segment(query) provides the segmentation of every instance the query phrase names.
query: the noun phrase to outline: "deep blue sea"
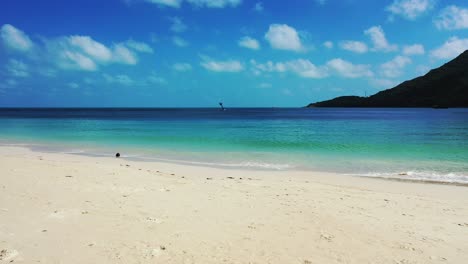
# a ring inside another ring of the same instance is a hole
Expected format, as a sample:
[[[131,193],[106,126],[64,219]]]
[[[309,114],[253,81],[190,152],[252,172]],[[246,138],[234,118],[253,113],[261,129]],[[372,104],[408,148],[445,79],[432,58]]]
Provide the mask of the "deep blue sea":
[[[0,109],[0,145],[20,145],[44,151],[55,151],[88,155],[112,156],[119,151],[127,159],[153,160],[221,167],[278,170],[304,170],[334,172],[352,175],[388,177],[468,183],[468,109],[370,109],[348,108],[233,108],[222,111],[216,108],[197,108],[193,109]]]

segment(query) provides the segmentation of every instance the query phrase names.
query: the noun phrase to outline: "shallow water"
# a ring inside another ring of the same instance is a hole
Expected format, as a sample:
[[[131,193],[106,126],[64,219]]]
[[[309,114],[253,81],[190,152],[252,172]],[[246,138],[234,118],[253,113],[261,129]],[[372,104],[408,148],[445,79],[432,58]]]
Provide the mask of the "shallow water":
[[[0,109],[0,144],[22,144],[43,150],[59,151],[91,155],[110,155],[120,151],[126,158],[169,161],[221,167],[286,170],[291,169],[301,169],[336,172],[345,174],[384,177],[394,177],[468,183],[468,109],[369,109],[337,108],[291,109],[243,108],[226,110],[198,109]]]

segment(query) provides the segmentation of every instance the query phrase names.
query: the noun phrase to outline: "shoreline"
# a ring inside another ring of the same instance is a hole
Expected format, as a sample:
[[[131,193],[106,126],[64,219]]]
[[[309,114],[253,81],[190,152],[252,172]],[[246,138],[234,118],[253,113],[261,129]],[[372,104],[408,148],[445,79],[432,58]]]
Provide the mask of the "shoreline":
[[[33,263],[38,261],[48,263],[250,263],[463,263],[468,255],[468,194],[466,187],[448,185],[405,182],[313,172],[233,170],[155,162],[142,162],[113,158],[90,157],[70,154],[34,152],[26,148],[12,147],[0,147],[0,263]]]
[[[387,180],[392,181],[410,182],[432,184],[451,185],[468,187],[468,181],[452,180],[445,180],[431,179],[432,176],[416,176],[416,178],[409,178],[401,177],[410,175],[411,171],[405,171],[383,174],[379,172],[380,176],[374,175],[367,173],[357,173],[330,171],[324,170],[304,168],[289,164],[259,163],[254,162],[230,163],[212,163],[200,160],[196,160],[169,158],[165,158],[157,156],[150,156],[153,154],[144,152],[137,155],[139,148],[133,147],[132,148],[120,147],[121,150],[128,151],[127,153],[133,153],[133,155],[127,156],[121,153],[120,159],[128,161],[166,163],[185,166],[205,167],[210,168],[231,170],[254,171],[269,171],[298,172],[307,173],[340,175],[346,177],[352,177]],[[50,142],[32,141],[27,143],[21,143],[20,141],[13,143],[0,142],[0,147],[26,148],[34,152],[54,153],[99,158],[108,158],[113,156],[114,147],[105,146],[89,145],[87,149],[79,149],[79,146],[74,143],[70,145],[64,145],[59,142]],[[452,174],[450,172],[436,176],[439,177]],[[455,177],[468,177],[463,174]],[[53,144],[48,146],[49,142]],[[173,155],[178,151],[174,151]]]

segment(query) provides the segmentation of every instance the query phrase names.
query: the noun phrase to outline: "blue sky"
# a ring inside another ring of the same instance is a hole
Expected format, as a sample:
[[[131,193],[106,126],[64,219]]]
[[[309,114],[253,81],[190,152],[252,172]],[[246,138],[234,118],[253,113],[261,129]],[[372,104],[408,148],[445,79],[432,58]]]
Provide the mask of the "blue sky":
[[[440,66],[468,48],[468,3],[462,1],[422,0],[301,0],[279,1],[221,0],[111,0],[51,1],[2,0],[0,4],[0,106],[37,106],[110,107],[114,106],[137,107],[214,107],[222,100],[226,106],[293,107],[343,95],[369,95],[425,73],[430,69]]]

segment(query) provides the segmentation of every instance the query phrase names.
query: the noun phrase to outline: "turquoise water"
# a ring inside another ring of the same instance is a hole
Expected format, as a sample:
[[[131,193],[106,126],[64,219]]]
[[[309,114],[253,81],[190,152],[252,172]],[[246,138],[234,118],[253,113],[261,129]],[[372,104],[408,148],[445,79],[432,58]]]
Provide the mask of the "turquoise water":
[[[335,172],[355,175],[405,178],[468,183],[468,109],[316,109],[251,109],[243,108],[224,111],[216,109],[0,109],[0,144],[23,145],[44,150],[108,156],[120,151],[127,158],[149,160],[158,160],[214,166],[258,169],[291,170],[297,169]]]

